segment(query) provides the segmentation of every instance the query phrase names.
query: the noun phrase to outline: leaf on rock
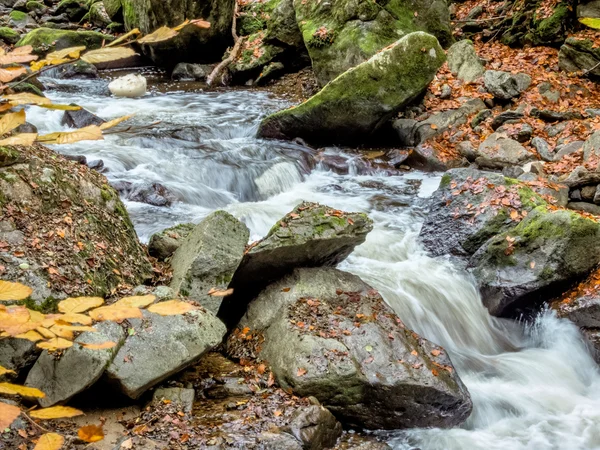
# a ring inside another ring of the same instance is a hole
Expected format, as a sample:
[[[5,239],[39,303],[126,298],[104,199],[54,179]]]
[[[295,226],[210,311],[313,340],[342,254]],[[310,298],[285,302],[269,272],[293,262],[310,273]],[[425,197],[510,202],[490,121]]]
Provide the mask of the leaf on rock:
[[[37,136],[38,137],[37,133],[20,133],[22,134],[17,134],[13,136],[0,140],[0,146],[20,145],[25,146],[29,146],[33,145],[36,140]]]
[[[0,376],[7,374],[17,374],[12,370],[7,369],[2,366],[0,366]],[[0,430],[2,430],[2,427],[0,427]]]
[[[66,406],[55,406],[53,407],[45,408],[37,410],[31,411],[29,414],[32,418],[44,420],[49,420],[65,418],[69,418],[79,416],[85,414],[80,410],[74,408]]]
[[[12,336],[25,333],[38,327],[40,325],[31,321],[30,311],[22,306],[4,308],[0,309],[0,331],[4,331],[7,335]]]
[[[46,55],[46,60],[54,60],[67,58],[72,58],[74,59],[79,58],[80,53],[87,48],[84,46],[75,46],[77,47],[72,47],[52,52]]]
[[[174,38],[179,34],[177,30],[164,26],[158,29],[152,33],[141,38],[137,42],[141,44],[149,44],[156,43],[168,40]]]
[[[53,350],[64,349],[69,348],[73,346],[73,342],[69,340],[59,337],[55,337],[55,338],[42,342],[36,344],[38,348],[49,350]]]
[[[580,18],[579,21],[583,24],[590,28],[600,30],[600,18],[586,17],[584,18]]]
[[[99,126],[101,130],[106,130],[112,128],[117,125],[132,118],[135,115],[131,114],[133,115],[129,115],[117,118],[110,121],[105,122]]]
[[[127,58],[136,55],[135,51],[130,48],[122,47],[105,47],[100,49],[87,52],[80,59],[91,64],[104,63]]]
[[[88,140],[102,140],[103,138],[101,129],[96,124],[70,132],[57,132],[39,136],[38,141],[45,144],[68,144]]]
[[[52,110],[73,111],[77,111],[82,109],[81,106],[75,105],[58,104],[50,103],[52,104],[36,105],[37,106]]]
[[[0,402],[0,431],[2,431],[9,427],[16,420],[19,415],[21,411],[17,406],[10,405],[4,402]]]
[[[307,372],[307,370],[303,368],[299,368],[297,372],[297,376],[300,377],[304,376]]]
[[[211,23],[207,21],[201,19],[191,20],[190,24],[195,26],[199,28],[205,29],[209,29],[211,27]]]
[[[91,318],[97,321],[121,321],[126,319],[135,318],[142,318],[143,316],[141,310],[138,308],[118,306],[116,305],[109,306],[101,307],[88,312]]]
[[[30,93],[23,92],[23,93],[12,94],[8,95],[4,95],[3,98],[9,102],[14,105],[37,105],[50,104],[52,103],[50,99],[43,97]]]
[[[35,388],[28,387],[4,382],[0,382],[0,393],[8,395],[19,395],[23,397],[43,398],[45,395],[43,392]]]
[[[135,296],[127,297],[123,298],[115,303],[114,305],[119,307],[140,308],[144,308],[152,304],[156,299],[156,295],[147,295],[143,296]]]
[[[126,41],[129,37],[134,36],[141,34],[141,31],[137,28],[134,29],[121,36],[115,40],[109,43],[106,47],[113,47],[121,43]]]
[[[8,83],[12,81],[22,75],[28,72],[25,67],[7,67],[5,68],[0,68],[0,82],[4,83]]]
[[[24,63],[37,60],[38,56],[29,54],[33,50],[31,46],[25,46],[16,49],[9,53],[3,53],[0,57],[0,65],[7,65],[15,63]]]
[[[224,290],[220,290],[215,288],[211,288],[208,293],[208,295],[216,297],[223,297],[232,295],[234,291],[234,289],[232,288]]]
[[[85,348],[92,350],[97,350],[108,349],[116,347],[117,343],[110,341],[106,341],[108,342],[98,343],[81,343],[80,345]]]
[[[55,433],[47,433],[42,435],[33,450],[60,450],[64,443],[64,437],[59,434]]]
[[[181,315],[186,313],[197,309],[198,308],[189,303],[178,300],[171,300],[167,301],[154,304],[146,309],[151,312],[162,316]]]
[[[80,428],[77,433],[79,438],[84,441],[90,443],[97,442],[104,439],[104,434],[103,430],[101,426],[93,425],[87,425]]]
[[[44,337],[34,330],[33,330],[28,331],[28,332],[16,335],[15,337],[20,339],[24,339],[28,340],[32,342],[37,342],[44,339]]]
[[[83,325],[92,325],[92,319],[88,316],[84,314],[72,313],[68,313],[62,316],[55,322],[61,321],[65,323],[69,323],[72,324],[77,323]],[[99,305],[94,305],[97,306]]]
[[[104,303],[104,299],[99,297],[76,297],[72,298],[68,298],[58,303],[58,310],[63,313],[68,315],[82,313],[90,309],[98,307]],[[60,320],[65,320],[63,316]]]
[[[67,331],[72,332],[97,332],[96,328],[90,326],[86,326],[72,325],[66,322],[62,322],[61,320],[58,320],[56,325],[52,327],[53,332],[58,329]]]
[[[0,301],[17,300],[23,300],[29,297],[33,291],[31,288],[22,284],[0,280]],[[1,131],[8,125],[3,124],[4,119],[12,114],[8,114],[0,120],[0,135],[12,130]],[[17,126],[24,122],[24,112],[23,114],[23,122],[17,124]],[[14,122],[11,123],[14,124],[16,119],[9,119]]]

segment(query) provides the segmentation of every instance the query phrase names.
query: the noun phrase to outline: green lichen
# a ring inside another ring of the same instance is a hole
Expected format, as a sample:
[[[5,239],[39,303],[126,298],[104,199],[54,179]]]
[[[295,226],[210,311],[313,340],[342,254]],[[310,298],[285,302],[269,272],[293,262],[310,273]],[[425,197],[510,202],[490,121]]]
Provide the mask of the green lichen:
[[[32,298],[28,298],[20,302],[22,304],[28,308],[28,309],[40,312],[44,314],[51,314],[58,313],[58,304],[61,300],[52,296],[50,296],[41,303],[37,303]]]
[[[552,15],[539,21],[534,22],[530,38],[534,45],[539,45],[557,42],[564,40],[564,31],[568,23],[570,13],[568,4],[561,3],[556,6]]]
[[[80,31],[60,30],[41,27],[30,32],[19,41],[15,46],[21,46],[32,45],[34,53],[40,54],[52,50],[78,46],[84,46],[88,49],[95,49],[99,48],[105,43],[114,40],[114,37],[100,33],[91,31]]]
[[[0,39],[9,44],[14,44],[19,41],[20,37],[19,33],[8,27],[0,27]]]
[[[16,22],[22,22],[27,20],[27,14],[23,12],[15,10],[12,10],[9,15],[12,20]]]
[[[447,188],[450,184],[452,180],[452,177],[448,174],[444,174],[441,179],[439,187],[441,189]]]

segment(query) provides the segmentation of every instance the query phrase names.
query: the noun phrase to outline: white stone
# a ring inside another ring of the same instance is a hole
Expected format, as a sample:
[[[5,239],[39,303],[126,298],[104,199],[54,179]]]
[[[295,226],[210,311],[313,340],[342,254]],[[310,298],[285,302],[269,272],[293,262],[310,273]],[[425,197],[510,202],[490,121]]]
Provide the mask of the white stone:
[[[142,96],[146,93],[147,87],[147,82],[146,78],[138,74],[131,74],[117,78],[108,85],[109,89],[112,94],[118,97],[128,97],[133,98]]]

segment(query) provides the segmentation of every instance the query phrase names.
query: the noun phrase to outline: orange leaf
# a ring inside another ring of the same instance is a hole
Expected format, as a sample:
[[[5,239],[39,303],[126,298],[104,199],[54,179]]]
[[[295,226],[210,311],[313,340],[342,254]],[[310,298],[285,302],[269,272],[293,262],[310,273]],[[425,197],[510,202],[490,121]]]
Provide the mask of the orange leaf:
[[[79,438],[84,441],[89,443],[98,442],[104,438],[104,434],[103,430],[101,426],[93,425],[87,425],[80,428],[77,433]]]
[[[17,406],[10,405],[4,402],[0,402],[0,430],[4,430],[10,426],[19,415],[21,411]]]
[[[97,350],[108,349],[116,347],[116,343],[114,342],[109,341],[105,342],[96,344],[89,343],[84,343],[80,344],[82,347],[93,350]]]
[[[56,433],[47,433],[42,435],[35,446],[34,450],[60,450],[64,443],[64,437]]]
[[[154,304],[146,309],[150,312],[164,316],[176,315],[180,315],[197,309],[195,306],[189,303],[177,300],[171,300],[167,301]]]
[[[307,372],[307,370],[303,368],[299,368],[297,372],[297,376],[300,377],[304,376]]]

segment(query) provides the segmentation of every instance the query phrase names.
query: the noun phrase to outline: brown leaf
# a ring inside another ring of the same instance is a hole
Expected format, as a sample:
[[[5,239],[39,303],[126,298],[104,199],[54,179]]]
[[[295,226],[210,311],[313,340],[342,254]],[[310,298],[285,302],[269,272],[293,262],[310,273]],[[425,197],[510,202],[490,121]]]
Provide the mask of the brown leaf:
[[[220,290],[215,288],[211,288],[208,293],[208,295],[216,297],[223,297],[228,296],[233,294],[234,290],[232,288],[224,290]]]
[[[15,421],[20,414],[21,410],[16,406],[10,405],[6,403],[0,401],[0,430],[4,431],[7,428]]]
[[[85,348],[93,350],[97,350],[108,349],[116,347],[117,343],[110,341],[106,341],[108,342],[98,343],[81,343],[80,345]]]
[[[79,438],[84,441],[90,443],[97,442],[104,439],[104,434],[103,430],[101,426],[93,425],[87,425],[80,428],[77,433]]]
[[[307,372],[307,370],[303,368],[299,368],[297,372],[297,376],[300,377],[304,376]]]
[[[435,349],[431,351],[431,354],[436,357],[440,355],[441,353],[442,352],[438,349]]]

